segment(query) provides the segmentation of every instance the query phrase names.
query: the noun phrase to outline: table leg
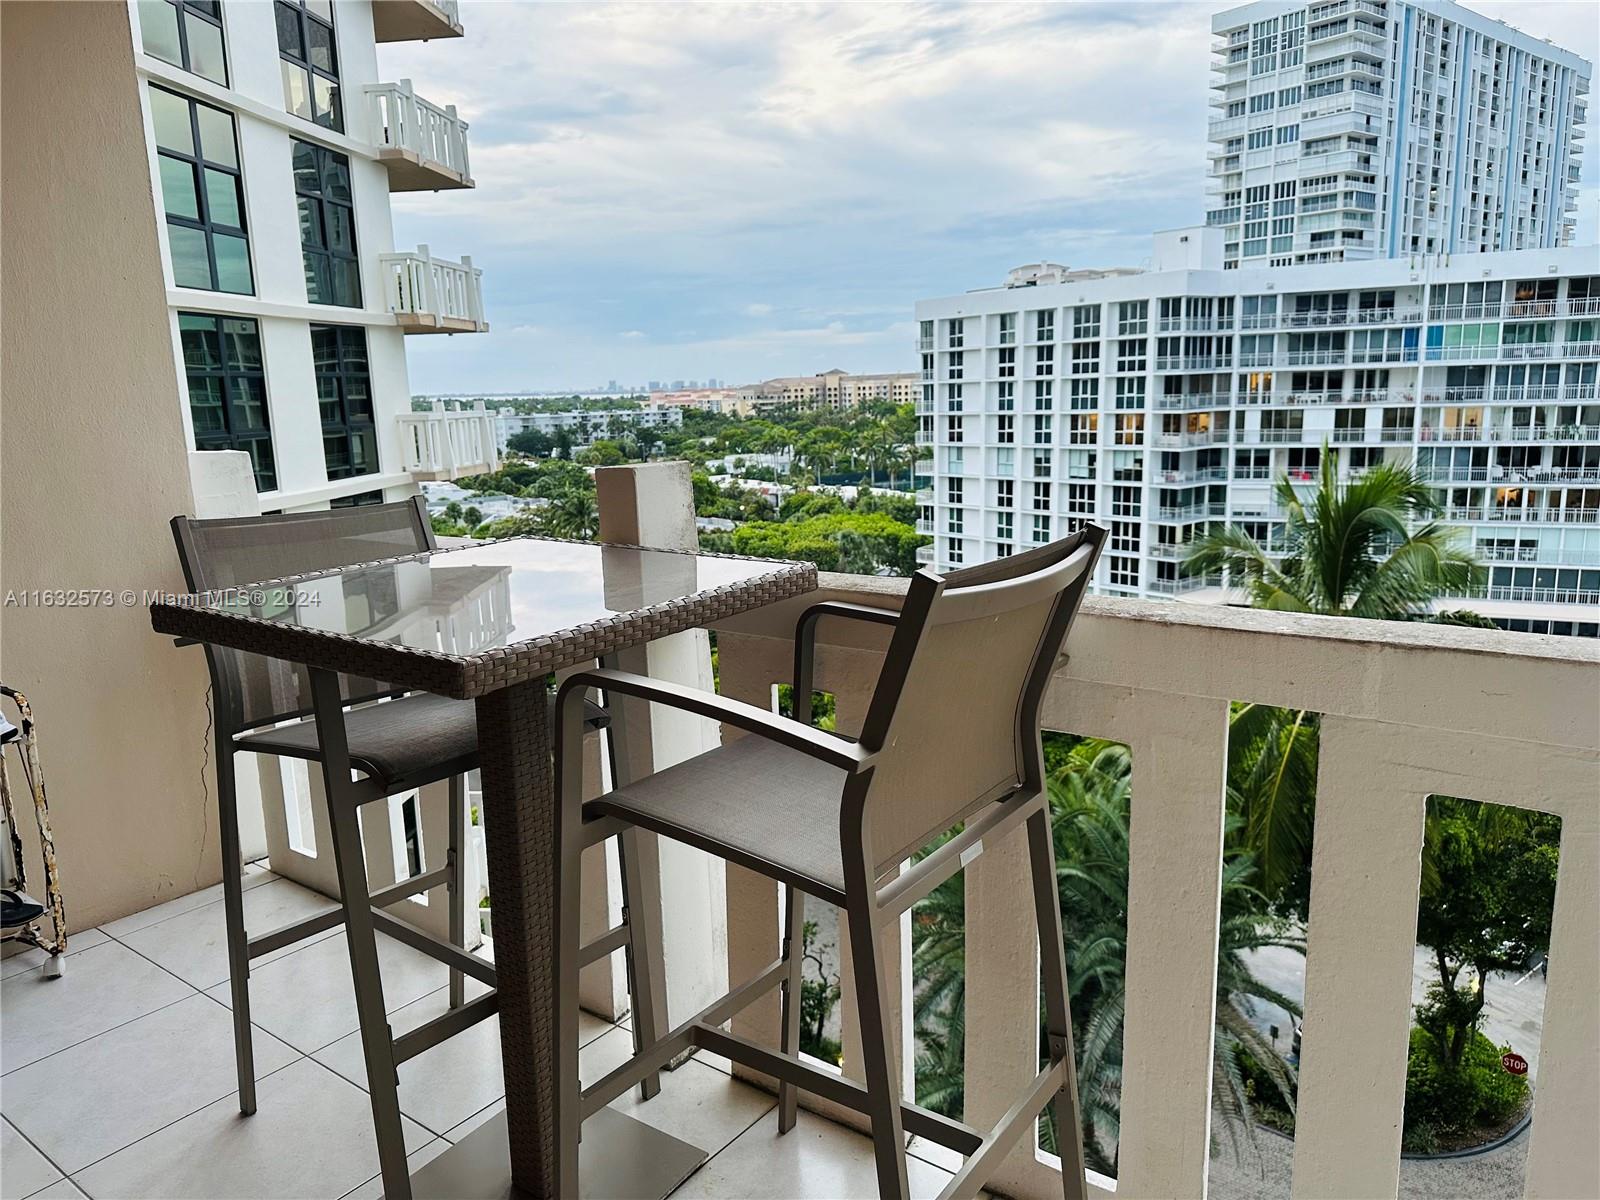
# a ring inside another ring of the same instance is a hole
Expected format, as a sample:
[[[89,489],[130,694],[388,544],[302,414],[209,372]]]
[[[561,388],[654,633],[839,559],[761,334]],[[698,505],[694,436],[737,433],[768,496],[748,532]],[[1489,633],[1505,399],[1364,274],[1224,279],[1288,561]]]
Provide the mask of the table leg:
[[[581,1118],[578,1099],[577,975],[575,957],[558,955],[566,923],[572,926],[567,944],[577,942],[577,870],[561,870],[562,816],[555,789],[544,681],[540,679],[493,692],[476,700],[489,887],[493,901],[495,954],[512,1178],[519,1191],[547,1200],[577,1195],[577,1141]]]

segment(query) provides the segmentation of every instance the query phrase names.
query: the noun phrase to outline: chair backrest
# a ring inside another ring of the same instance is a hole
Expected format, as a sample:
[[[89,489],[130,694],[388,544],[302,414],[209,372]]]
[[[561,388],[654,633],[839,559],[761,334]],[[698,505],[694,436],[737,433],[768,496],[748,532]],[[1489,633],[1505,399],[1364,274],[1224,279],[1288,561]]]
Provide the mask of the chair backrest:
[[[1071,536],[1029,552],[940,576],[924,569],[914,576],[863,727],[861,743],[880,752],[864,799],[864,843],[877,871],[888,869],[985,805],[1022,787],[1043,788],[1038,720],[1041,698],[1088,583],[1106,531],[1088,525]]]
[[[209,519],[175,516],[171,523],[187,585],[196,592],[231,588],[270,579],[317,572],[436,549],[436,543],[424,501],[420,496],[401,502],[267,516]],[[213,683],[215,719],[219,740],[250,728],[307,715],[311,710],[309,683],[304,667],[250,653],[207,645]],[[363,699],[392,693],[395,688],[382,682],[341,676],[341,686],[347,699]]]

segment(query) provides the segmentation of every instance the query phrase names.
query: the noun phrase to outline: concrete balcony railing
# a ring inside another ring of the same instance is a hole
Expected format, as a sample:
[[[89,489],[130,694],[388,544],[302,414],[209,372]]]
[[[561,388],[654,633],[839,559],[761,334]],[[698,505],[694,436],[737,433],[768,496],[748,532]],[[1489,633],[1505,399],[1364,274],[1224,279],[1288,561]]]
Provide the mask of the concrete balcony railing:
[[[480,400],[470,409],[446,409],[444,401],[435,401],[433,411],[398,414],[404,467],[418,481],[452,480],[467,475],[488,473],[497,470],[500,464],[495,427],[496,418]]]
[[[460,22],[459,0],[372,0],[373,39],[379,43],[461,37],[464,32]]]
[[[470,188],[476,185],[471,177],[468,156],[467,123],[458,118],[454,104],[443,108],[417,96],[409,79],[398,82],[369,85],[365,88],[372,141],[379,147],[378,157],[389,172],[391,191],[400,192]]]
[[[427,245],[420,245],[416,251],[379,255],[388,307],[405,333],[439,333],[484,332],[489,328],[484,312],[480,272],[465,255],[460,263],[432,258]]]
[[[1398,1187],[1425,799],[1439,793],[1555,813],[1564,821],[1539,1063],[1538,1104],[1525,1159],[1527,1196],[1600,1195],[1600,1160],[1587,1151],[1600,1124],[1600,975],[1594,948],[1600,940],[1600,841],[1594,782],[1600,766],[1600,648],[1579,639],[1284,614],[1207,605],[1089,597],[1042,703],[1046,728],[1115,740],[1130,746],[1133,774],[1117,1179],[1089,1175],[1093,1197],[1205,1196],[1215,1129],[1212,1096],[1220,880],[1230,701],[1242,699],[1323,713],[1292,1188],[1296,1196],[1396,1196]],[[965,869],[965,1120],[982,1127],[999,1117],[1039,1068],[1039,1018],[1024,841],[986,845]],[[904,593],[904,580],[823,574],[819,593],[717,624],[722,692],[770,708],[773,682],[791,677],[797,611],[823,598],[896,608]],[[886,643],[878,627],[822,621],[816,687],[835,695],[839,733],[859,731]],[[781,909],[778,887],[748,872],[729,872],[725,884],[730,978],[775,948]],[[1026,1139],[992,1177],[991,1190],[1022,1198],[1060,1196],[1059,1161]],[[843,1045],[859,1045],[849,964],[841,972]],[[778,1036],[776,1009],[735,1021],[735,1031],[764,1041]],[[905,1013],[916,983],[900,972],[890,989],[890,1006]],[[903,927],[885,928],[887,961],[902,962]]]

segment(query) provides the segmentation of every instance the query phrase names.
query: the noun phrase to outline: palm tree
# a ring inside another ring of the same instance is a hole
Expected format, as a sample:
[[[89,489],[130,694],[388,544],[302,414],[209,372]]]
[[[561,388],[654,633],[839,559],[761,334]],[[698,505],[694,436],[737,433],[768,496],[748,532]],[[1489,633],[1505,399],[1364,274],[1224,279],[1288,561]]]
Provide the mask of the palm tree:
[[[1286,475],[1277,482],[1275,496],[1286,515],[1282,560],[1237,526],[1214,529],[1191,542],[1184,566],[1188,574],[1210,574],[1223,570],[1246,591],[1254,608],[1378,619],[1482,625],[1488,622],[1470,611],[1431,612],[1438,597],[1460,593],[1483,582],[1486,573],[1468,549],[1457,544],[1456,531],[1432,520],[1439,507],[1422,479],[1407,465],[1384,463],[1341,485],[1336,476],[1335,456],[1324,448],[1316,493],[1304,501]],[[1249,852],[1259,867],[1258,885],[1278,912],[1305,916],[1319,726],[1319,714],[1240,703],[1231,715],[1228,784],[1229,810],[1238,817],[1232,850]]]
[[[1458,545],[1456,531],[1430,519],[1439,509],[1425,482],[1407,465],[1384,463],[1341,485],[1336,478],[1335,456],[1323,448],[1318,488],[1305,504],[1286,475],[1277,482],[1274,495],[1286,514],[1284,554],[1280,563],[1251,536],[1235,525],[1209,532],[1192,542],[1184,565],[1187,574],[1211,574],[1225,569],[1249,595],[1252,607],[1385,620],[1427,619],[1431,604],[1441,596],[1457,594],[1484,581],[1486,573],[1469,550]]]
[[[554,536],[586,541],[593,540],[598,531],[599,517],[595,495],[587,490],[573,488],[556,497],[541,515],[544,530]]]

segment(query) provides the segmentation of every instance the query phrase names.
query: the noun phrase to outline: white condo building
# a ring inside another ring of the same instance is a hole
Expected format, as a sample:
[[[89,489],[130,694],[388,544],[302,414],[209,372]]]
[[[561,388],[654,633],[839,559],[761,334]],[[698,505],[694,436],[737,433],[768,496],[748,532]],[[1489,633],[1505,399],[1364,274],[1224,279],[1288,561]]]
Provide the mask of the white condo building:
[[[1592,246],[1224,271],[1222,230],[1202,227],[1158,235],[1151,270],[1075,271],[1045,263],[1018,270],[1005,285],[917,304],[922,379],[919,412],[921,530],[935,537],[923,558],[943,569],[981,562],[1058,537],[1083,520],[1101,521],[1112,531],[1095,585],[1114,594],[1223,599],[1216,582],[1182,576],[1184,544],[1212,523],[1235,522],[1267,546],[1282,545],[1282,514],[1273,504],[1273,481],[1286,475],[1312,488],[1324,452],[1345,477],[1384,461],[1415,462],[1434,486],[1449,523],[1460,526],[1490,568],[1490,584],[1470,607],[1513,629],[1600,634],[1600,250]]]
[[[391,227],[390,192],[472,188],[465,121],[417,93],[410,80],[387,78],[378,67],[379,42],[461,37],[456,0],[137,0],[129,5],[129,29],[150,170],[186,445],[172,451],[246,451],[261,510],[294,510],[396,499],[416,492],[415,481],[488,469],[494,453],[493,418],[480,411],[412,413],[404,347],[407,335],[486,330],[479,272],[465,255],[457,262],[433,255],[427,246],[396,248]],[[189,469],[200,510],[238,480],[225,471],[238,459],[193,452]]]
[[[1223,229],[1225,267],[1280,265],[1388,257],[1557,247],[1571,243],[1591,64],[1570,52],[1445,0],[1262,0],[1215,15],[1208,223]]]

